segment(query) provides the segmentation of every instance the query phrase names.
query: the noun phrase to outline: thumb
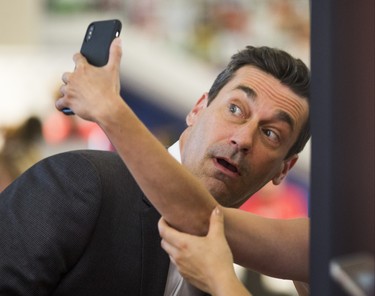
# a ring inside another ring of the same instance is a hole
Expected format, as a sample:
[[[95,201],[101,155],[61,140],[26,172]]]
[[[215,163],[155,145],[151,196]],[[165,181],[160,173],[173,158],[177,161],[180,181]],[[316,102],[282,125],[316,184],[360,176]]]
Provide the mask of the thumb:
[[[210,225],[208,233],[208,236],[224,236],[224,216],[222,210],[220,206],[216,206],[218,207],[215,207],[211,214],[210,221]]]
[[[122,40],[118,37],[112,41],[110,48],[109,55],[108,65],[112,67],[119,67],[122,55]]]

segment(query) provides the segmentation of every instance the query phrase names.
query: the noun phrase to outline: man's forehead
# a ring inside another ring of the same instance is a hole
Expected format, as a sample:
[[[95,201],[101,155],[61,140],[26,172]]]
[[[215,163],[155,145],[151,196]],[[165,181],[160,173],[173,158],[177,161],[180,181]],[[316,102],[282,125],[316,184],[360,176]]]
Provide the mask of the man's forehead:
[[[228,87],[231,83],[231,87],[236,88],[245,86],[251,89],[251,95],[256,96],[261,92],[271,95],[273,93],[274,95],[279,94],[288,98],[295,100],[306,100],[306,98],[302,97],[294,92],[290,87],[284,84],[278,79],[272,75],[251,65],[247,65],[238,69],[235,74],[232,80],[228,82]]]
[[[234,84],[241,84],[246,85],[253,89],[256,93],[261,86],[266,86],[271,87],[283,92],[288,92],[292,93],[296,97],[300,97],[292,91],[289,87],[281,83],[279,79],[268,73],[256,67],[250,65],[246,65],[238,69],[234,75],[232,82]]]
[[[267,73],[253,66],[247,65],[237,70],[235,75],[232,80],[227,84],[228,88],[234,91],[241,91],[251,100],[255,102],[258,100],[261,101],[258,97],[266,98],[273,102],[275,107],[275,111],[279,114],[281,114],[281,118],[288,119],[285,121],[291,123],[293,122],[297,125],[302,125],[308,117],[309,108],[307,99],[296,94],[287,86],[281,83],[278,79]]]

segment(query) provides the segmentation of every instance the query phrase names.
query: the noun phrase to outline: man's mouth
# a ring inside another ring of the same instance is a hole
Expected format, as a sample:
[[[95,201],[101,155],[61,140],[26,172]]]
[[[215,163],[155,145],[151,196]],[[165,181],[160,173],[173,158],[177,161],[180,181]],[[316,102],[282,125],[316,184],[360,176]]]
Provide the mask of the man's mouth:
[[[222,158],[217,158],[217,163],[234,173],[239,174],[239,172],[236,166],[230,163],[224,159]]]

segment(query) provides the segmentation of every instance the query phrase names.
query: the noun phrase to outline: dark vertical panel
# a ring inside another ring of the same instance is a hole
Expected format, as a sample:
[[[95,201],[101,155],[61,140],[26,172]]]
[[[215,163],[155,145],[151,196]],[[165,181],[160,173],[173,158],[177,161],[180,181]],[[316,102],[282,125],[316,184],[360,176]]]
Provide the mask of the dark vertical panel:
[[[374,165],[375,161],[374,128],[374,0],[313,0],[311,4],[312,34],[312,119],[313,137],[312,141],[311,190],[311,289],[312,295],[345,295],[329,277],[329,263],[332,258],[343,255],[366,251],[374,254]]]
[[[335,191],[334,196],[336,218],[334,220],[335,233],[333,244],[333,251],[337,255],[364,250],[374,251],[374,155],[374,82],[374,56],[375,52],[374,43],[374,0],[341,1],[337,0],[335,5],[334,42],[334,56],[333,63],[335,79],[333,103],[338,107],[338,111],[334,118],[333,131],[334,148],[333,158]]]
[[[311,244],[310,271],[311,295],[329,295],[329,274],[326,265],[331,255],[331,236],[330,218],[332,211],[332,201],[331,199],[333,190],[332,171],[332,157],[333,143],[331,142],[332,136],[332,109],[332,87],[333,83],[332,62],[332,9],[330,0],[312,0],[311,11],[311,63],[312,79],[311,102],[312,138],[311,173],[311,181],[310,186],[311,190],[310,205],[311,227]]]

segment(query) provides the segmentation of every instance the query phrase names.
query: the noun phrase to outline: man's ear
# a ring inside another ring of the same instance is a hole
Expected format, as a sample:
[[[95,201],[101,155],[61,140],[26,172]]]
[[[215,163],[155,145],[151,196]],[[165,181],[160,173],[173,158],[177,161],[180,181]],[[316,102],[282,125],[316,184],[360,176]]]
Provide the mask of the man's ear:
[[[186,117],[186,122],[188,126],[192,126],[195,122],[198,116],[199,112],[203,109],[207,107],[208,97],[208,93],[204,93],[201,97],[196,103],[192,110],[190,111]]]
[[[279,172],[277,175],[276,174],[272,180],[273,184],[275,185],[279,185],[286,176],[287,174],[293,167],[297,161],[298,159],[298,155],[296,154],[283,161]]]

